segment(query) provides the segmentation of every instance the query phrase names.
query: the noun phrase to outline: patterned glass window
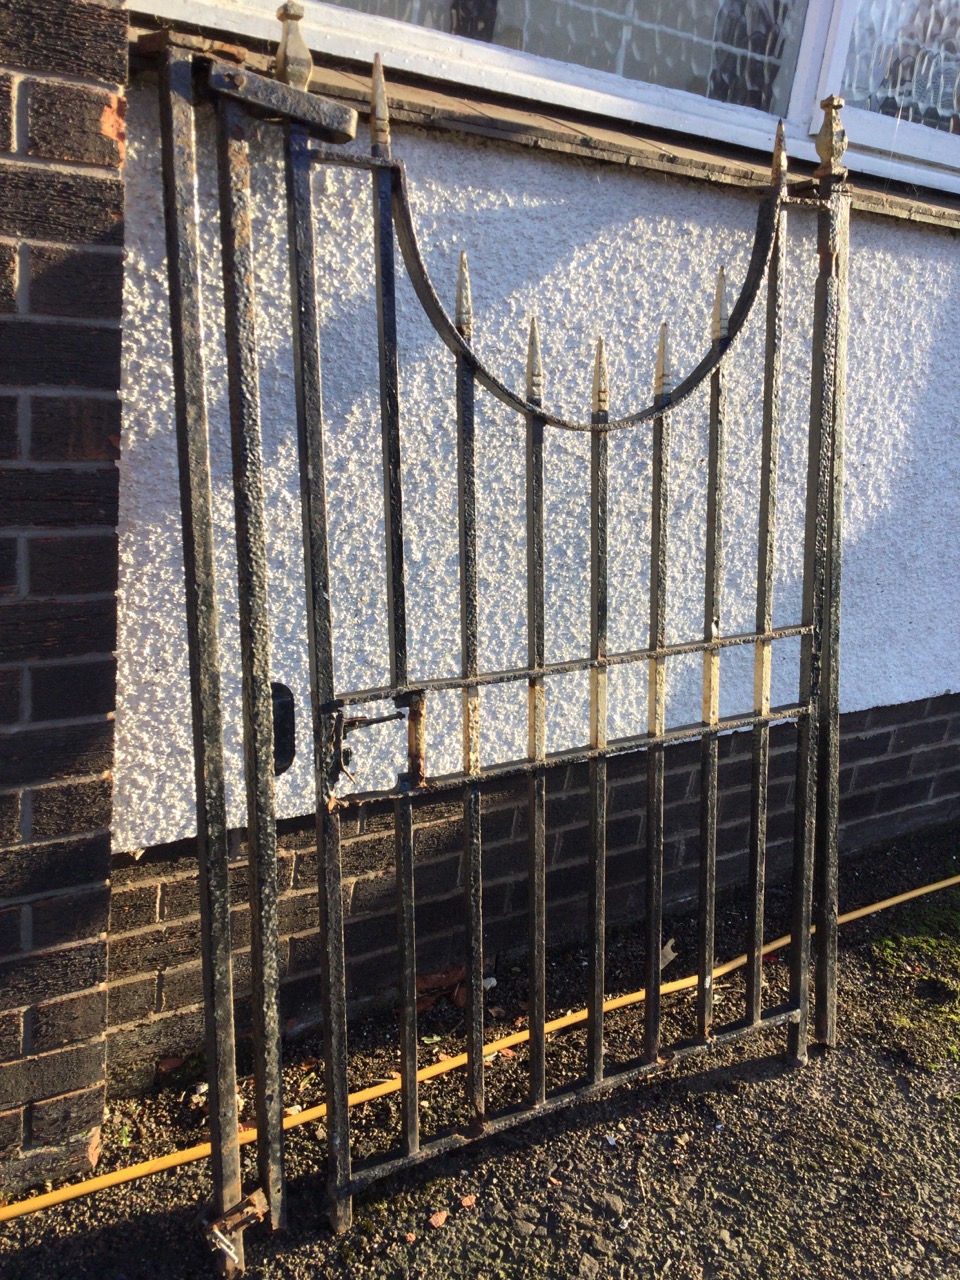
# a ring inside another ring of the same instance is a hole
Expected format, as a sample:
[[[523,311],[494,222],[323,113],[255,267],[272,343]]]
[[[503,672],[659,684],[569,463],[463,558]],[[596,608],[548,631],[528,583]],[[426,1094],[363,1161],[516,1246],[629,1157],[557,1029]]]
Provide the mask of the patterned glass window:
[[[859,0],[846,63],[842,92],[849,105],[952,133],[960,133],[960,0]]]
[[[681,90],[726,103],[742,105],[779,115],[786,114],[808,0],[331,0],[343,6],[619,75],[629,79]]]

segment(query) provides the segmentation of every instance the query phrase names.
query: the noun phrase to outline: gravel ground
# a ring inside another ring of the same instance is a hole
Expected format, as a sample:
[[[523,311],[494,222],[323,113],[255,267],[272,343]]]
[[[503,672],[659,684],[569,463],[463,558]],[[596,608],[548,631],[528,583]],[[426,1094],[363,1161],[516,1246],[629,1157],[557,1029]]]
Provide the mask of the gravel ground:
[[[912,1277],[960,1280],[960,890],[951,890],[841,929],[839,1047],[794,1070],[782,1062],[783,1031],[676,1065],[661,1075],[467,1148],[376,1186],[355,1202],[355,1227],[335,1240],[322,1223],[322,1149],[315,1124],[289,1134],[290,1230],[273,1238],[261,1227],[247,1232],[248,1276],[257,1277],[668,1277],[672,1280]],[[215,1273],[194,1223],[209,1186],[201,1163],[18,1220],[0,1228],[0,1275],[6,1280],[89,1276],[104,1280],[181,1280]],[[148,1098],[114,1102],[104,1133],[103,1171],[203,1139],[203,1109],[188,1064]],[[910,838],[843,868],[841,907],[850,908],[960,871],[960,831]],[[356,1028],[354,1087],[395,1070],[388,1017]],[[461,1051],[463,1014],[444,996],[421,1018],[422,1063]],[[489,998],[490,1040],[523,1021],[523,969],[502,962]],[[572,947],[550,955],[550,1014],[580,1006],[584,953]],[[396,1101],[386,1097],[353,1113],[357,1156],[383,1148],[397,1128]],[[288,1098],[308,1107],[321,1097],[314,1043],[291,1048],[285,1076]],[[462,1119],[456,1072],[423,1088],[427,1135]],[[521,1096],[525,1058],[520,1050],[492,1061],[487,1072],[492,1106]],[[637,988],[642,956],[629,936],[610,947],[609,991]],[[552,1084],[574,1078],[582,1068],[583,1036],[570,1032],[548,1043]],[[612,1062],[636,1053],[637,1009],[607,1018],[606,1042]],[[737,954],[743,922],[735,901],[720,912],[718,956]],[[694,949],[692,925],[670,922],[678,954],[664,978],[688,973]],[[692,998],[682,994],[665,1002],[666,1042],[690,1028]],[[718,1021],[738,1017],[743,985],[734,974],[719,989]],[[782,955],[764,967],[770,1004],[787,978]],[[773,894],[768,931],[783,932],[777,917],[787,903]],[[244,1148],[247,1172],[253,1171],[252,1148]]]

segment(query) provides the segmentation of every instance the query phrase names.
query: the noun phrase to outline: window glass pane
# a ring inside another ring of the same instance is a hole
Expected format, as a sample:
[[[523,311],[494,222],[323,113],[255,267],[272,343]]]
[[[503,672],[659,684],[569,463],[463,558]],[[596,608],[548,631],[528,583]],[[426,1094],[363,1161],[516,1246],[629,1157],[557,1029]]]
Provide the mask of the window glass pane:
[[[331,0],[348,7],[409,22],[666,87],[680,89],[723,102],[749,106],[775,114],[786,114],[808,0]]]
[[[847,58],[842,91],[849,105],[955,133],[960,132],[960,0],[860,0]]]

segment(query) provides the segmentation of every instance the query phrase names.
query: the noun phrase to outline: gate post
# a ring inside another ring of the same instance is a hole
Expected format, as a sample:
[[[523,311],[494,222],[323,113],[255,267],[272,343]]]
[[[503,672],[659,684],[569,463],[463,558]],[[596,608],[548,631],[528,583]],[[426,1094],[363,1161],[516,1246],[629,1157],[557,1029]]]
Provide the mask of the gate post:
[[[833,95],[821,102],[825,118],[816,143],[821,162],[814,176],[819,180],[818,243],[822,287],[818,287],[813,356],[822,366],[821,431],[829,440],[830,460],[822,623],[822,672],[819,696],[820,737],[818,747],[815,864],[815,1037],[830,1048],[836,1044],[836,989],[838,873],[840,604],[846,363],[848,320],[848,274],[850,197],[842,160],[847,140],[839,116],[844,100]]]

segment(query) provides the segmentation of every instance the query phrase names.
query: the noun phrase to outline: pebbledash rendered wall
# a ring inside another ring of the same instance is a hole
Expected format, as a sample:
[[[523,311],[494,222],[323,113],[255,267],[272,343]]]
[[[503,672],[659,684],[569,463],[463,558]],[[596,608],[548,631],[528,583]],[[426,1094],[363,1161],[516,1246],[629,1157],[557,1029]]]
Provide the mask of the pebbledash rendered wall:
[[[0,14],[0,285],[0,444],[0,566],[0,817],[0,1153],[5,1191],[94,1162],[106,1074],[117,1091],[148,1086],[160,1059],[202,1044],[195,846],[155,86],[139,82],[130,91],[128,162],[120,183],[126,27],[118,8],[77,0],[60,5],[54,32],[45,6],[18,0],[15,19]],[[865,847],[901,829],[960,817],[960,586],[954,558],[960,527],[960,365],[950,342],[960,319],[960,246],[952,233],[854,214],[853,232],[841,779],[844,848]],[[727,265],[731,290],[742,280],[755,202],[741,193],[499,144],[398,129],[395,147],[408,164],[417,223],[433,278],[452,301],[459,249],[470,250],[478,344],[489,364],[519,385],[529,312],[540,313],[550,403],[579,414],[587,408],[593,343],[601,331],[609,343],[613,409],[647,398],[658,321],[672,320],[676,369],[685,370],[705,340],[715,268]],[[379,581],[382,528],[367,190],[362,181],[318,178],[325,389],[330,435],[339,684],[377,675],[386,649]],[[257,145],[264,421],[272,544],[273,670],[297,695],[299,760],[279,785],[285,1019],[290,1031],[317,1016],[316,867],[311,827],[290,347],[283,289],[282,172],[266,141]],[[456,668],[456,539],[450,361],[427,332],[409,292],[401,297],[406,511],[414,668],[433,675]],[[515,662],[522,640],[522,439],[505,415],[484,409],[482,463],[484,662]],[[345,821],[350,995],[357,1001],[389,995],[394,965],[390,816],[384,807]],[[582,652],[586,619],[584,442],[551,434],[548,441],[548,640],[551,658]],[[790,301],[777,622],[795,614],[813,244],[809,217],[797,213]],[[731,368],[731,500],[724,628],[749,624],[755,550],[758,337],[752,325]],[[644,436],[635,431],[612,447],[611,641],[644,643],[648,498]],[[415,813],[421,972],[446,968],[461,955],[458,806],[425,797]],[[702,406],[693,405],[675,430],[671,639],[699,629],[704,463]],[[525,930],[525,806],[517,794],[491,787],[484,798],[485,953],[491,962]],[[565,766],[549,775],[549,939],[568,937],[583,927],[586,777]],[[642,902],[643,789],[629,760],[610,767],[610,917],[635,919]],[[231,551],[212,169],[202,171],[220,579],[230,583]],[[696,748],[673,748],[667,765],[668,895],[678,907],[694,894],[698,837]],[[233,599],[225,585],[223,611],[234,833],[235,941],[241,1005],[248,965]],[[749,762],[742,736],[722,739],[721,882],[742,876]],[[794,731],[777,731],[771,767],[771,860],[779,867],[790,848]],[[516,753],[524,706],[492,695],[484,700],[486,758]],[[428,770],[456,767],[456,700],[431,699]],[[585,691],[575,679],[549,690],[553,747],[581,733]],[[356,745],[364,783],[387,780],[397,763],[390,725]],[[696,667],[679,661],[671,671],[674,721],[696,719]],[[644,689],[628,679],[611,689],[612,733],[634,728]],[[726,712],[749,700],[748,668],[736,656],[723,666]],[[118,701],[113,689],[118,436],[120,440]],[[775,679],[784,698],[795,676],[796,650],[789,647]],[[127,249],[122,327],[118,291],[122,244]]]

